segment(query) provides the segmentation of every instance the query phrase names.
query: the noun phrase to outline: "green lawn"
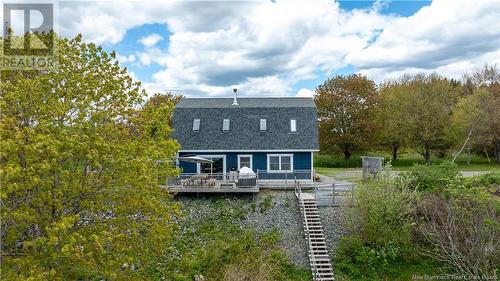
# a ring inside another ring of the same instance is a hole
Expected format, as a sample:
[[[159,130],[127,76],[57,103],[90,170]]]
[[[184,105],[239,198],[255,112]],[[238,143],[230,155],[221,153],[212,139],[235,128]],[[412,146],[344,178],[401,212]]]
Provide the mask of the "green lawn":
[[[353,155],[350,160],[344,160],[342,155],[334,155],[316,154],[314,158],[315,169],[320,173],[331,176],[338,174],[344,175],[350,171],[359,171],[362,165],[361,156],[366,155],[384,157],[386,163],[390,163],[394,170],[399,171],[405,171],[415,164],[425,164],[424,159],[417,153],[409,151],[404,151],[398,154],[398,158],[395,162],[390,160],[390,155],[386,152],[378,151]],[[494,160],[483,156],[474,154],[471,158],[471,164],[467,165],[466,155],[462,154],[459,158],[456,159],[455,163],[459,165],[459,169],[463,171],[485,171],[500,172],[500,165],[496,164]],[[452,156],[448,156],[440,158],[436,156],[432,158],[432,164],[439,164],[445,161],[450,161]]]
[[[315,171],[320,174],[332,177],[336,177],[340,174],[345,174],[351,172],[357,172],[361,171],[361,168],[337,168],[319,167],[314,167]]]
[[[500,165],[492,164],[473,164],[469,165],[463,164],[459,164],[459,169],[462,171],[483,171],[500,172]],[[404,166],[400,167],[393,167],[394,170],[403,171],[409,170],[412,166]]]
[[[346,180],[355,181],[360,179],[362,175],[362,168],[338,168],[318,167],[314,167],[315,171],[320,174],[342,180]],[[459,166],[460,171],[473,171],[496,172],[500,172],[500,165],[484,165],[477,164],[468,166],[464,165]],[[393,167],[393,171],[406,171],[410,169],[410,166],[406,166],[402,167]]]

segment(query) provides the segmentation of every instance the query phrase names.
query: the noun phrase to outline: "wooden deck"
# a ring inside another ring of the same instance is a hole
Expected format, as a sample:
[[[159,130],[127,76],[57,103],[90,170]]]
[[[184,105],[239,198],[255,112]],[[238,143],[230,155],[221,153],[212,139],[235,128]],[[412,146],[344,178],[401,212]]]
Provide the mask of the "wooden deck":
[[[160,187],[164,188],[173,193],[258,193],[259,191],[259,187],[239,188],[240,187],[226,188],[204,187],[172,187],[162,186]]]

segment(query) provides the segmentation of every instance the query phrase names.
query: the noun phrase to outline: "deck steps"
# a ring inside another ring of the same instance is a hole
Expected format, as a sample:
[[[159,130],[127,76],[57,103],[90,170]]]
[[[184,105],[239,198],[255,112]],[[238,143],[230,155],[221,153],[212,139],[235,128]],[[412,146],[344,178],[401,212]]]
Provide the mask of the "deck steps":
[[[300,211],[303,221],[303,228],[308,247],[308,255],[311,269],[314,281],[331,281],[335,280],[331,261],[328,251],[319,214],[318,206],[315,197],[309,193],[302,193],[301,191],[300,184],[296,183],[295,194],[299,202]]]

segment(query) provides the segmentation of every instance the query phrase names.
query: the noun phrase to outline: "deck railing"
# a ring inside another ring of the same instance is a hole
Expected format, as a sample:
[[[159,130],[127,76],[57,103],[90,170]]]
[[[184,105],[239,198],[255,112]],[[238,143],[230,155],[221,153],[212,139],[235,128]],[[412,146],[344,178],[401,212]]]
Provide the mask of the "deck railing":
[[[182,173],[176,177],[171,177],[167,179],[166,186],[172,188],[218,188],[222,189],[227,188],[252,188],[258,186],[258,174],[251,175],[247,174],[241,174],[234,172],[228,173]]]
[[[267,185],[272,186],[290,187],[294,188],[294,181],[298,180],[302,182],[308,182],[312,181],[315,175],[313,170],[304,170],[282,171],[278,172],[274,171],[261,170],[257,170],[258,177],[260,182],[265,186]]]

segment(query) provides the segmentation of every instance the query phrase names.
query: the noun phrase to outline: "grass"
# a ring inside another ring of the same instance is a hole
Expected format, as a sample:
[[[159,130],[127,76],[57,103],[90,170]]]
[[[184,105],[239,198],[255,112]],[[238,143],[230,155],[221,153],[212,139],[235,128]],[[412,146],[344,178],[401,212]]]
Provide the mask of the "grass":
[[[345,161],[342,155],[333,155],[316,154],[314,164],[318,173],[330,176],[334,176],[352,171],[360,171],[362,163],[360,157],[363,155],[367,155],[384,157],[384,162],[388,164],[389,160],[394,170],[405,171],[415,164],[425,164],[424,160],[419,154],[409,151],[404,151],[398,154],[398,159],[395,161],[391,161],[390,155],[386,152],[380,151],[376,151],[364,154],[354,154],[349,161]],[[474,154],[471,158],[471,164],[467,165],[466,155],[462,155],[454,162],[459,165],[459,169],[463,171],[500,171],[500,165],[496,164],[493,159],[489,159],[481,155]],[[444,158],[434,157],[432,159],[432,164],[439,164],[445,161],[450,161],[452,157],[442,157]]]
[[[315,171],[320,174],[338,179],[353,180],[359,179],[360,176],[352,173],[359,173],[361,170],[361,168],[335,168],[319,167],[315,167]]]
[[[461,165],[459,163],[459,167],[458,165],[460,171],[475,171],[494,172],[499,172],[500,170],[500,165],[482,164]],[[394,170],[401,171],[405,171],[409,170],[412,166],[394,167],[393,165]]]

